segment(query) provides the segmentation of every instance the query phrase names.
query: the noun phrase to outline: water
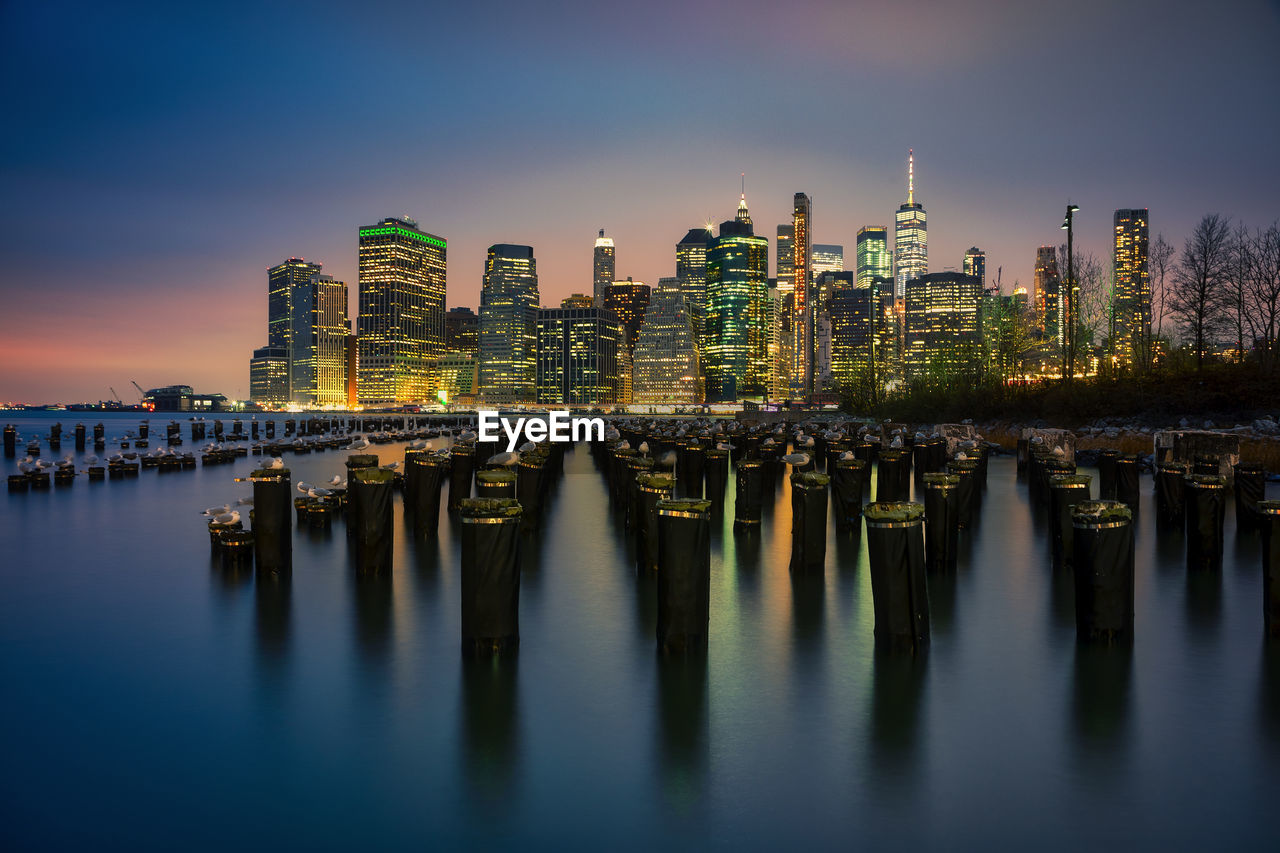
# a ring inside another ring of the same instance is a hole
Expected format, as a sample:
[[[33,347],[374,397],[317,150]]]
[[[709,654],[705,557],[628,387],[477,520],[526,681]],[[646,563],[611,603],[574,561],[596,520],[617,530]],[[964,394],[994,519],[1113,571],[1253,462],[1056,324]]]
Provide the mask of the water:
[[[960,567],[953,577],[930,577],[933,649],[922,664],[874,658],[866,543],[831,536],[824,579],[793,578],[789,572],[789,493],[782,484],[758,539],[734,539],[729,519],[713,536],[710,647],[705,664],[664,663],[654,653],[654,583],[634,574],[632,552],[585,444],[570,453],[541,535],[524,540],[520,653],[517,660],[465,665],[459,653],[458,526],[443,515],[439,542],[410,543],[397,505],[396,570],[390,579],[356,581],[340,521],[330,533],[296,530],[292,584],[285,592],[255,588],[252,572],[231,577],[211,560],[201,509],[249,493],[231,477],[247,473],[255,461],[99,483],[4,496],[0,580],[0,721],[5,771],[0,778],[0,844],[4,849],[449,848],[700,848],[945,846],[1276,847],[1280,829],[1270,812],[1280,791],[1280,651],[1262,642],[1260,543],[1237,532],[1230,507],[1222,577],[1187,579],[1180,535],[1157,535],[1149,478],[1145,477],[1137,543],[1136,641],[1131,653],[1094,653],[1075,646],[1071,588],[1054,580],[1047,536],[1033,534],[1030,508],[1010,457],[993,458],[979,527],[962,537]],[[287,457],[294,480],[321,481],[342,471],[343,452]],[[25,434],[75,426],[79,412],[8,417]],[[86,426],[105,420],[109,438],[137,425],[131,417],[84,415]],[[400,445],[379,445],[383,462],[402,457]],[[168,417],[152,417],[153,447]]]

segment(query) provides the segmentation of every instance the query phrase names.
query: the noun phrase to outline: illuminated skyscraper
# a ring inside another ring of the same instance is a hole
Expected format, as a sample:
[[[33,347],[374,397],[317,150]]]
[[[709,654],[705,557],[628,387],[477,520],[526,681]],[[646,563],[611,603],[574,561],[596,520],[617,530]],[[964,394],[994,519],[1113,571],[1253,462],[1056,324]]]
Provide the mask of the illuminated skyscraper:
[[[622,341],[622,328],[611,311],[595,307],[562,307],[537,311],[537,403],[545,405],[596,406],[618,403]]]
[[[976,277],[985,286],[986,282],[985,269],[985,252],[977,247],[971,247],[965,254],[963,264],[963,270],[964,274]]]
[[[900,299],[905,295],[906,281],[928,273],[926,210],[914,200],[914,151],[909,151],[908,197],[905,203],[900,206],[895,216],[895,237],[894,254],[895,276],[895,296]]]
[[[1113,324],[1113,351],[1120,364],[1132,364],[1146,357],[1145,350],[1151,323],[1151,295],[1148,262],[1148,209],[1118,209],[1114,215]]]
[[[839,272],[844,271],[844,246],[835,244],[813,244],[811,254],[811,276],[815,281],[823,272]]]
[[[347,400],[347,386],[348,289],[345,282],[337,281],[330,276],[317,273],[308,281],[295,283],[292,287],[291,306],[293,317],[290,345],[290,398],[292,402],[307,406],[345,407]]]
[[[268,346],[255,351],[251,364],[251,398],[258,402],[281,404],[290,402],[308,406],[342,406],[346,404],[347,365],[346,342],[349,331],[347,313],[348,301],[346,284],[321,273],[322,265],[297,258],[291,258],[268,270]]]
[[[781,296],[785,296],[793,293],[795,285],[794,267],[795,261],[795,229],[793,224],[779,224],[776,229],[775,264],[775,274],[777,287]],[[790,328],[790,322],[786,325]]]
[[[701,349],[705,344],[706,286],[706,263],[707,247],[713,236],[710,228],[696,228],[690,230],[676,246],[676,274],[690,320],[693,327],[696,341]]]
[[[941,384],[956,375],[972,374],[981,364],[980,309],[982,293],[981,282],[975,277],[952,272],[921,275],[908,281],[905,298],[903,359],[907,379],[928,379]]]
[[[691,324],[687,314],[677,278],[662,278],[652,292],[632,358],[633,369],[632,398],[634,403],[692,404],[700,402],[698,357]]]
[[[815,318],[811,287],[811,224],[812,202],[805,193],[795,193],[793,199],[793,243],[794,255],[793,272],[794,280],[793,291],[795,300],[793,324],[793,345],[791,387],[791,397],[796,398],[806,398],[814,392],[814,328]]]
[[[600,229],[598,237],[595,242],[593,257],[593,298],[597,307],[603,303],[604,291],[615,279],[615,248],[613,239],[605,236],[604,229]]]
[[[575,308],[584,309],[594,307],[593,297],[583,294],[574,294],[561,300],[561,308]]]
[[[709,401],[731,401],[750,396],[761,396],[767,391],[769,375],[767,284],[768,274],[768,242],[766,238],[755,236],[743,193],[735,219],[721,223],[718,235],[707,248],[707,274],[706,357],[707,397]]]
[[[538,312],[540,301],[535,260],[531,246],[497,244],[489,247],[480,300],[479,361],[479,396],[486,402],[498,404],[517,404],[536,401],[537,362],[536,357]]]
[[[887,228],[883,226],[865,226],[858,230],[856,248],[856,287],[867,287],[871,285],[872,278],[876,277],[892,279],[892,261],[887,242]]]
[[[1044,342],[1051,342],[1060,347],[1062,343],[1062,316],[1063,306],[1060,297],[1060,281],[1055,250],[1053,246],[1041,246],[1037,250],[1033,285],[1037,326],[1041,332]]]
[[[603,307],[615,314],[624,329],[624,341],[628,354],[633,352],[650,300],[650,289],[647,284],[629,279],[611,282],[603,292]]]
[[[437,391],[432,373],[434,360],[444,353],[444,323],[446,284],[446,240],[420,230],[417,223],[407,218],[387,218],[374,225],[359,228],[359,364],[358,393],[362,405],[406,404],[434,399]]]

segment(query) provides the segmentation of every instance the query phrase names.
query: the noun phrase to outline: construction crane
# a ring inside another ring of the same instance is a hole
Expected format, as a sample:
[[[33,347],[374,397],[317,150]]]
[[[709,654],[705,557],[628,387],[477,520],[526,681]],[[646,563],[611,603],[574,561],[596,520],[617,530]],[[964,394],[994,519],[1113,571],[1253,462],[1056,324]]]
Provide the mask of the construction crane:
[[[145,398],[146,393],[142,387],[135,381],[131,380],[131,382],[138,391],[140,395],[140,402],[142,402]]]
[[[113,387],[109,386],[112,394],[112,400],[117,402],[121,402],[117,391]]]

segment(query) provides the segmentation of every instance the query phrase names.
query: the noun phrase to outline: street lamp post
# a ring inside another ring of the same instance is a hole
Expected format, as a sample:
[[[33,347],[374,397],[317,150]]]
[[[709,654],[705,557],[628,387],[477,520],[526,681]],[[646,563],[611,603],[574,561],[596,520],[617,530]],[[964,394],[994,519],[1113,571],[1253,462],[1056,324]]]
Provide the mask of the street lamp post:
[[[1068,203],[1062,229],[1067,230],[1067,276],[1063,306],[1063,375],[1064,381],[1070,382],[1074,375],[1076,335],[1075,321],[1076,299],[1074,273],[1073,232],[1073,214],[1080,209],[1077,205]]]

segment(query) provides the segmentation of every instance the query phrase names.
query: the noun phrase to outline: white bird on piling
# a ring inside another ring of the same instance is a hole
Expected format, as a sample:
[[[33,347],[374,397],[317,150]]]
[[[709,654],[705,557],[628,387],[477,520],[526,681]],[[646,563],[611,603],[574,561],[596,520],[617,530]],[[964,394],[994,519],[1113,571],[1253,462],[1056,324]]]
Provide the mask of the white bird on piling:
[[[782,461],[792,466],[801,467],[810,463],[810,456],[805,453],[791,453],[782,457]]]
[[[630,449],[629,441],[624,440],[620,442],[618,449],[621,450],[626,450]]]
[[[223,505],[209,508],[200,513],[204,516],[213,518],[231,512],[231,507],[228,503]]]
[[[723,442],[718,442],[716,445],[716,449],[720,451],[729,451],[734,449],[733,445]]]
[[[320,498],[327,497],[333,494],[331,490],[323,488],[314,488],[308,491],[309,497],[316,498]]]
[[[370,446],[370,442],[364,438],[358,438],[348,445],[346,449],[351,450],[362,450],[367,448]]]
[[[240,498],[236,501],[236,505],[241,506],[253,506],[254,502],[253,496]]]
[[[493,466],[512,467],[518,464],[520,457],[520,453],[516,451],[512,451],[493,455],[487,460],[487,464]]]
[[[428,442],[420,439],[412,442],[407,445],[406,449],[415,451],[428,449]]]
[[[283,458],[278,456],[272,458],[271,462],[266,467],[268,470],[279,470],[284,468],[284,463]]]
[[[643,456],[647,457],[650,449],[650,446],[647,441],[642,441],[638,448],[639,453]]]
[[[843,461],[852,460],[856,458],[854,452],[846,450],[840,455],[839,460]]]
[[[108,456],[108,462],[123,462],[123,456],[118,453]]]
[[[309,491],[313,486],[305,481],[301,481],[297,484],[296,488],[298,492],[305,493]]]
[[[240,513],[236,511],[230,511],[213,517],[214,522],[219,525],[231,525],[240,521]]]
[[[84,463],[89,466],[96,466],[99,460],[96,455],[89,455],[84,459]]]
[[[890,444],[890,449],[901,449],[903,446],[903,441],[901,435],[896,435],[893,439]]]
[[[657,464],[661,467],[667,469],[675,468],[674,467],[676,463],[677,455],[674,450],[670,450],[665,453],[657,460]]]
[[[536,445],[532,442],[526,442],[517,449],[522,453],[525,453],[536,450]]]
[[[457,440],[461,442],[466,442],[473,441],[477,438],[477,434],[471,430],[466,430],[458,435]]]
[[[328,485],[332,487],[338,487],[342,482],[342,478],[338,475],[336,475],[330,479]]]

